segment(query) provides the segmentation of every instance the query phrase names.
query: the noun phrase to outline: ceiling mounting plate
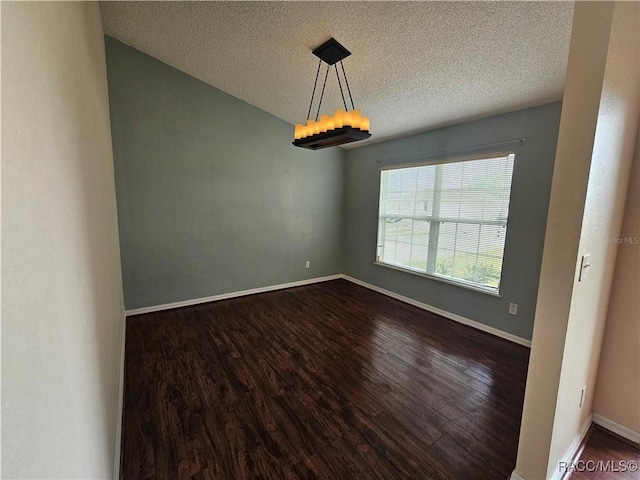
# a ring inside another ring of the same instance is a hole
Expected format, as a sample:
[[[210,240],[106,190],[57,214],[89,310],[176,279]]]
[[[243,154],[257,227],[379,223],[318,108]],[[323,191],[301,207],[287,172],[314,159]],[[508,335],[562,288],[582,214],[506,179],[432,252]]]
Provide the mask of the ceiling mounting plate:
[[[321,45],[314,49],[312,53],[329,65],[332,65],[342,60],[352,54],[345,47],[332,37]]]

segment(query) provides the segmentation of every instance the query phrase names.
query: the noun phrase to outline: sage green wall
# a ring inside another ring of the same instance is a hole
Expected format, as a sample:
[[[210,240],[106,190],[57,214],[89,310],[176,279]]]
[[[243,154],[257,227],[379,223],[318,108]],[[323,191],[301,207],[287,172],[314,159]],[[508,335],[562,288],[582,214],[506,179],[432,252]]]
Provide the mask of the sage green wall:
[[[555,103],[345,151],[337,148],[311,152],[290,146],[292,126],[275,117],[113,39],[105,37],[125,301],[127,310],[342,273],[518,336],[531,339],[561,103]],[[514,150],[516,156],[500,298],[373,264],[375,259],[380,162],[399,164],[435,153],[527,136],[526,144],[464,150],[464,154]],[[518,316],[507,314],[510,301],[519,305]],[[311,269],[305,269],[305,260],[311,260]]]
[[[343,151],[336,148],[313,152],[291,146],[293,126],[273,116],[111,38],[105,37],[123,277],[126,309],[133,309],[341,273],[342,219],[342,175]],[[311,269],[305,269],[306,259],[311,260]]]
[[[348,151],[345,167],[345,228],[344,273],[366,282],[526,339],[531,339],[554,160],[559,124],[561,103],[546,105],[372,145]],[[400,165],[409,162],[415,162],[434,153],[493,143],[523,137],[529,138],[525,144],[470,149],[456,155],[512,150],[516,154],[502,278],[499,298],[438,281],[395,270],[374,264],[376,254],[379,186],[380,182],[379,163]],[[509,302],[518,303],[518,316],[508,315]]]

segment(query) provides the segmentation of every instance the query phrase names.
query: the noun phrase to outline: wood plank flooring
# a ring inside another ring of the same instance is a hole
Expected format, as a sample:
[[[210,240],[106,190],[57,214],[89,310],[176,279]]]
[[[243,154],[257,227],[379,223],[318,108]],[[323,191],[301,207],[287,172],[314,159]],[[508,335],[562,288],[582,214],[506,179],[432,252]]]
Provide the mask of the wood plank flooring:
[[[640,449],[614,436],[608,432],[596,426],[592,426],[593,430],[581,455],[579,461],[575,465],[576,471],[571,473],[570,480],[640,480],[640,472],[637,468],[640,463]],[[629,469],[630,462],[636,462],[631,464]]]
[[[506,479],[514,469],[528,361],[528,349],[418,309],[343,280],[329,282],[132,317],[127,322],[125,390],[121,476],[124,480],[154,479]]]

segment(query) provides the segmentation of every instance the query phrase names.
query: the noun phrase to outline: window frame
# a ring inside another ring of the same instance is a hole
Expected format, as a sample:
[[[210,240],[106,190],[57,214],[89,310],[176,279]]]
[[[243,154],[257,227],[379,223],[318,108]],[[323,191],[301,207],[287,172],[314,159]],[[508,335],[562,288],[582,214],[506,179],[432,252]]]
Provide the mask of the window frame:
[[[484,287],[477,283],[439,274],[435,271],[432,273],[408,266],[390,264],[381,260],[380,249],[384,247],[384,229],[380,228],[383,219],[390,215],[382,215],[383,201],[383,172],[387,171],[429,166],[433,166],[470,161],[474,161],[513,156],[513,167],[509,187],[509,196],[508,203],[510,212],[513,193],[513,186],[516,164],[517,153],[512,150],[473,154],[457,157],[439,158],[407,163],[389,164],[378,168],[379,176],[377,225],[376,248],[374,264],[380,266],[434,280],[496,297],[501,297],[500,292],[504,270],[504,259],[506,258],[509,227],[509,214],[504,222],[483,221],[473,222],[482,225],[500,225],[505,227],[505,236],[499,280],[497,288]],[[435,262],[437,257],[431,254],[437,250],[437,241],[433,246],[429,240],[427,262]],[[398,217],[422,220],[431,222],[438,218],[442,221],[442,218],[429,215],[419,218],[398,214]],[[459,218],[452,219],[455,223],[468,223]],[[433,235],[438,239],[437,233]]]

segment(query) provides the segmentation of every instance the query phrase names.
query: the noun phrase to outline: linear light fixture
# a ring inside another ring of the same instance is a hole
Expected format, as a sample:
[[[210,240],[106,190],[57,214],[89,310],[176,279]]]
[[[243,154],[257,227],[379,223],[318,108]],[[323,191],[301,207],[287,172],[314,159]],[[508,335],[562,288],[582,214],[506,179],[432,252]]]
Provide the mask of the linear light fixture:
[[[369,138],[370,119],[362,116],[361,109],[355,108],[346,74],[342,60],[352,54],[335,39],[331,38],[311,52],[319,58],[319,62],[308,112],[306,124],[295,124],[293,146],[315,150],[344,144]],[[334,115],[320,115],[320,110],[329,73],[333,65],[344,105],[344,109],[335,110]],[[327,64],[324,80],[316,113],[315,119],[311,119],[311,111],[317,87],[320,70],[323,62]],[[345,98],[338,66],[339,61],[343,78],[352,108],[349,110]]]

